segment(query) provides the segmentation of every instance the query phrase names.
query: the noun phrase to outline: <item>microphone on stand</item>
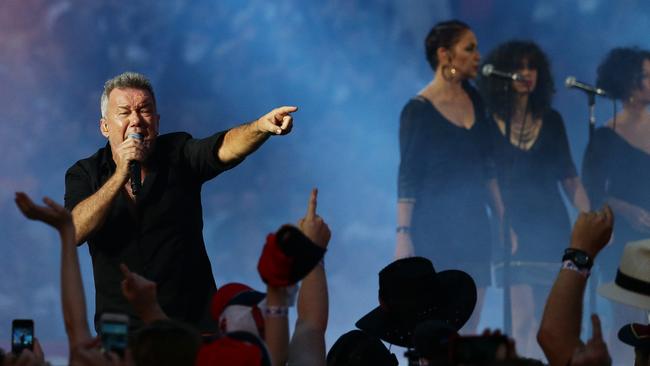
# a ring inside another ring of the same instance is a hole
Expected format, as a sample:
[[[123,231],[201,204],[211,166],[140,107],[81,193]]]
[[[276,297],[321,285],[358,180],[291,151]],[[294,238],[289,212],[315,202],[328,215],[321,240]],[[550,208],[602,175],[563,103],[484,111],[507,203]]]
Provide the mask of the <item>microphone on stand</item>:
[[[506,79],[516,81],[527,81],[527,79],[520,74],[516,73],[507,72],[495,69],[492,64],[485,64],[482,69],[482,74],[486,77],[493,77],[502,79]]]
[[[608,96],[605,90],[590,85],[576,80],[576,77],[570,76],[565,79],[565,86],[568,88],[575,88],[583,91],[587,93],[602,96]]]
[[[142,186],[141,181],[141,165],[139,161],[133,160],[129,162],[129,169],[131,185],[131,189],[134,196],[137,196],[141,190]],[[141,141],[144,135],[137,133],[129,133],[128,138],[136,139]]]

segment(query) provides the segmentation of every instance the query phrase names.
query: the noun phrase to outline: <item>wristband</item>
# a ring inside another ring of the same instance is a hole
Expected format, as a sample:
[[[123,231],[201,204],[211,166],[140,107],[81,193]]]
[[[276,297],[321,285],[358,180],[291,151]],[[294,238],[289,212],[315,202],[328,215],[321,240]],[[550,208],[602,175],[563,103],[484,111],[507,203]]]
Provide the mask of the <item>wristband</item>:
[[[410,227],[408,226],[397,226],[396,231],[398,233],[406,233],[404,234],[410,233]]]
[[[265,317],[274,318],[288,317],[288,307],[282,306],[266,306],[263,311]]]
[[[571,260],[564,260],[562,263],[561,269],[566,269],[574,271],[578,273],[584,277],[586,279],[588,279],[590,275],[590,270],[588,269],[581,269]]]
[[[574,263],[576,267],[582,270],[590,270],[593,265],[593,259],[584,251],[579,249],[571,248],[567,248],[564,252],[562,259],[562,261],[570,260]]]

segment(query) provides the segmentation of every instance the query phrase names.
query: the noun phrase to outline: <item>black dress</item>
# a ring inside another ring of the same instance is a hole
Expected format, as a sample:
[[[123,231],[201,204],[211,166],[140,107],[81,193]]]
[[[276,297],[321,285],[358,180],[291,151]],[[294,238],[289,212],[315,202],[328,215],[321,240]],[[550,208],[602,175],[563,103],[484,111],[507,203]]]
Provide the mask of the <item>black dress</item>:
[[[527,150],[514,146],[503,134],[494,120],[490,119],[490,127],[495,155],[498,179],[508,219],[518,238],[518,249],[511,259],[511,284],[551,285],[555,277],[564,248],[568,247],[570,239],[570,219],[561,195],[559,183],[564,179],[575,178],[577,174],[571,155],[563,120],[559,113],[550,109],[542,117],[542,124],[538,135],[532,146]],[[502,261],[496,264],[498,273],[502,265]]]
[[[650,154],[632,145],[609,127],[601,127],[596,130],[587,148],[583,163],[583,173],[584,183],[591,200],[593,207],[600,207],[610,197],[625,201],[650,212]],[[602,253],[598,255],[597,263],[603,268],[604,280],[608,281],[614,278],[626,242],[646,239],[650,238],[650,234],[641,232],[633,227],[623,216],[616,217],[613,235],[613,242],[603,249]]]
[[[494,177],[493,167],[490,163],[485,112],[478,94],[470,85],[464,85],[472,101],[475,113],[475,123],[469,130],[450,123],[428,100],[420,96],[410,100],[402,110],[400,121],[400,149],[401,159],[399,168],[398,193],[400,201],[414,201],[411,224],[411,235],[416,255],[429,258],[437,270],[460,269],[470,273],[479,287],[490,285],[490,273],[491,234],[487,211],[487,180]]]

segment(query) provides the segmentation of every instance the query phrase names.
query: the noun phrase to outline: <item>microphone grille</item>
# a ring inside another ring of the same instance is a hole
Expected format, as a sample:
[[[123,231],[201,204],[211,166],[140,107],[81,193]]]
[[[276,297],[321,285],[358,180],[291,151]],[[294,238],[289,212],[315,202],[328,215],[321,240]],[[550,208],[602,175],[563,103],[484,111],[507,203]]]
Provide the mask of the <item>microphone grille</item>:
[[[493,73],[494,67],[492,64],[485,64],[482,69],[482,74],[487,77],[488,76],[489,76]]]
[[[571,88],[571,87],[575,86],[576,80],[576,78],[572,76],[570,76],[565,79],[565,85],[567,88]]]

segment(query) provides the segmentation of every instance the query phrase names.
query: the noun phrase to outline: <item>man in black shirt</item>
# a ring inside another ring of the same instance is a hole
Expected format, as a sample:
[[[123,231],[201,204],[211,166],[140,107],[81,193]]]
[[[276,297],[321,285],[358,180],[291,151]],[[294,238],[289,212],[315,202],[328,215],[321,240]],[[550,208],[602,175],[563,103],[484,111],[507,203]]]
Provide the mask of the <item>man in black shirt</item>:
[[[67,171],[65,179],[65,207],[72,211],[78,245],[88,242],[93,264],[96,292],[95,324],[103,312],[117,312],[130,314],[135,327],[140,324],[129,304],[122,296],[120,286],[122,279],[119,264],[124,262],[131,270],[157,282],[159,300],[164,311],[170,316],[209,330],[208,303],[216,288],[209,260],[205,250],[202,233],[201,187],[204,182],[235,166],[258,148],[272,135],[283,135],[290,132],[292,125],[292,114],[297,107],[281,107],[273,110],[256,121],[238,126],[203,139],[195,139],[187,133],[173,133],[158,136],[159,119],[153,89],[147,78],[140,74],[126,72],[106,82],[101,99],[100,131],[108,140],[107,145],[88,158],[79,161]],[[141,190],[133,192],[131,179],[137,175],[139,169]]]

